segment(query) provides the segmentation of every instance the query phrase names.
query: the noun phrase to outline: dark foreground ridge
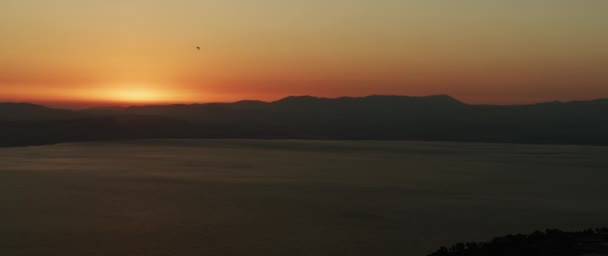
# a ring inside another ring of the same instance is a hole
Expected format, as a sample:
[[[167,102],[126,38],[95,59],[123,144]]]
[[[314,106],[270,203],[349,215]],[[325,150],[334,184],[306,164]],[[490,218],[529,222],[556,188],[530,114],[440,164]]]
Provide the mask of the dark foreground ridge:
[[[203,104],[97,108],[84,110],[69,110],[55,109],[30,104],[0,103],[0,146],[38,145],[63,142],[159,138],[237,138],[260,139],[293,139],[406,140],[554,144],[608,145],[608,99],[602,100],[563,102],[553,102],[525,105],[503,106],[465,104],[447,95],[423,97],[389,96],[372,96],[357,98],[346,97],[330,99],[307,96],[288,97],[274,102],[248,101]]]
[[[477,243],[459,243],[454,245],[449,248],[443,247],[428,256],[513,256],[511,255],[524,256],[597,256],[608,255],[608,228],[601,228],[603,229],[588,230],[581,232],[565,232],[558,230],[548,230],[544,232],[536,232],[529,235],[517,234],[519,235],[510,235],[496,238],[489,242]]]

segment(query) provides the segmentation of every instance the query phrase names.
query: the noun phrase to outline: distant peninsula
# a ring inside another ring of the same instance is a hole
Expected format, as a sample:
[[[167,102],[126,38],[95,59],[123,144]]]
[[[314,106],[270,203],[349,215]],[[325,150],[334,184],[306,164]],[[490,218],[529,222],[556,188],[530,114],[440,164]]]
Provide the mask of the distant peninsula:
[[[537,144],[608,145],[608,99],[565,102],[551,102],[523,105],[477,105],[467,104],[447,95],[439,95],[420,97],[373,95],[365,97],[322,98],[309,96],[292,96],[273,102],[251,101],[240,101],[232,103],[215,103],[92,108],[81,110],[56,109],[28,103],[0,103],[0,146],[17,146],[51,144],[64,142],[141,139],[290,139],[313,140],[405,140]]]

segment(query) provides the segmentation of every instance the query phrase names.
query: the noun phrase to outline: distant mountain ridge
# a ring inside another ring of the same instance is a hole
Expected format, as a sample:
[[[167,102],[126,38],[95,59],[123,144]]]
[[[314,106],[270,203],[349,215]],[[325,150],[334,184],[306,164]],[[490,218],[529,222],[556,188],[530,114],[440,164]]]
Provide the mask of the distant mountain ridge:
[[[4,103],[0,102],[0,120],[50,120],[69,119],[74,118],[80,116],[80,114],[74,111],[61,109],[55,109],[33,104],[27,103]]]
[[[512,143],[608,145],[608,98],[588,101],[550,102],[525,105],[472,105],[461,102],[447,95],[439,95],[422,97],[372,95],[365,97],[322,98],[309,96],[293,96],[270,102],[245,100],[231,103],[186,104],[96,108],[81,110],[70,110],[54,109],[31,104],[0,103],[0,145],[7,146],[44,144],[70,141],[153,138],[240,138],[263,139],[357,139],[455,141]]]

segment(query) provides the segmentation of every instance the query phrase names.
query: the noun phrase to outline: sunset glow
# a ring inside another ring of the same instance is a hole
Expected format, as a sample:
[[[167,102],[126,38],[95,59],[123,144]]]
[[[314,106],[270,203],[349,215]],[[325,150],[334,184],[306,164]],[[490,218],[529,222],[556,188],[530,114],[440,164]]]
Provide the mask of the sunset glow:
[[[114,101],[132,103],[146,103],[165,102],[169,102],[176,99],[172,93],[164,92],[157,90],[142,88],[136,88],[138,87],[130,88],[129,86],[125,86],[115,90],[108,90],[107,92],[103,92],[99,97],[109,101]]]
[[[410,0],[406,1],[283,1],[265,0],[260,3],[249,1],[196,1],[192,0],[158,1],[131,0],[116,2],[93,0],[74,1],[8,0],[0,2],[0,31],[6,40],[0,41],[0,101],[61,102],[112,102],[126,104],[226,101],[245,99],[275,100],[290,95],[310,95],[330,97],[378,94],[419,95],[448,94],[470,103],[525,103],[552,100],[569,100],[608,97],[608,21],[605,17],[607,1],[489,1],[485,0],[447,1]]]

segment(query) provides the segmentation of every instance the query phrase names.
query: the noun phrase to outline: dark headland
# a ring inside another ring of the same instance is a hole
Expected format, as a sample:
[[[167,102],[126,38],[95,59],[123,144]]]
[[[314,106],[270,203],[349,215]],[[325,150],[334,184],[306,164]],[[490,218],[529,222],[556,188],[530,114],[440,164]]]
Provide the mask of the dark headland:
[[[508,256],[512,255],[525,256],[597,256],[608,255],[608,228],[602,228],[598,229],[591,229],[580,232],[566,232],[559,230],[547,230],[543,232],[538,231],[528,235],[521,234],[498,237],[488,242],[476,243],[478,242],[459,243],[449,247],[443,247],[428,256]]]
[[[227,138],[272,139],[399,140],[544,144],[608,145],[608,99],[566,102],[552,102],[524,105],[476,105],[466,104],[446,95],[424,97],[384,96],[325,98],[306,96],[292,96],[274,102],[242,101],[231,103],[220,103],[96,108],[81,110],[56,109],[27,103],[0,103],[0,146],[37,145],[81,141],[163,138]]]

